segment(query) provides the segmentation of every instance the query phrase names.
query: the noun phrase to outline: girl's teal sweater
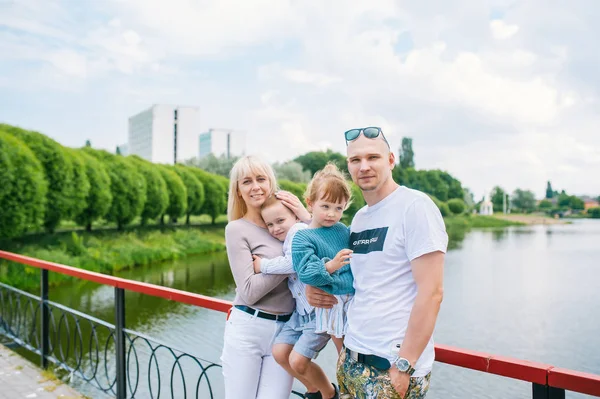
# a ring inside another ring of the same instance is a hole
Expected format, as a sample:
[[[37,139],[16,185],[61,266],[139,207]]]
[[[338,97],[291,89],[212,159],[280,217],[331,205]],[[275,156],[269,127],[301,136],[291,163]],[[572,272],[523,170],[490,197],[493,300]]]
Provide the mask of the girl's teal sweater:
[[[334,258],[341,249],[349,248],[349,229],[340,222],[330,227],[324,227],[313,229],[306,229],[298,231],[293,238],[292,247],[292,257],[294,269],[303,283],[319,288],[333,295],[354,294],[353,277],[349,263],[330,275],[325,268],[325,263]]]

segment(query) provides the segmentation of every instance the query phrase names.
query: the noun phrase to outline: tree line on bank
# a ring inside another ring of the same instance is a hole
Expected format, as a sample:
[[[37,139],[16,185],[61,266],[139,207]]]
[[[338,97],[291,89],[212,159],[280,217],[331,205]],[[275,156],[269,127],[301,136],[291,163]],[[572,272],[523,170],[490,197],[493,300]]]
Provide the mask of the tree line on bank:
[[[175,221],[185,217],[188,224],[191,215],[209,215],[214,223],[216,217],[226,212],[228,179],[195,167],[153,164],[135,156],[124,157],[86,146],[78,149],[64,147],[43,134],[0,123],[0,238],[16,238],[26,233],[42,230],[51,233],[64,221],[73,221],[89,230],[93,222],[101,219],[116,224],[119,230],[139,218],[144,225],[150,220]]]
[[[400,184],[427,193],[439,207],[443,216],[447,216],[469,212],[473,209],[474,203],[472,196],[468,189],[464,188],[460,181],[445,171],[437,170],[415,170],[414,153],[412,146],[412,139],[404,137],[402,141],[402,145],[399,151],[398,163],[393,170],[393,179]],[[316,171],[321,170],[327,163],[332,162],[348,175],[346,156],[329,149],[325,151],[315,151],[303,154],[287,162],[274,164],[273,167],[282,188],[290,191],[300,196],[309,181]],[[208,171],[226,176],[237,158],[233,157],[228,159],[224,156],[218,157],[211,154],[201,159],[190,159],[186,164],[199,167]],[[354,201],[345,213],[345,220],[351,220],[355,212],[365,204],[358,187],[352,184]]]

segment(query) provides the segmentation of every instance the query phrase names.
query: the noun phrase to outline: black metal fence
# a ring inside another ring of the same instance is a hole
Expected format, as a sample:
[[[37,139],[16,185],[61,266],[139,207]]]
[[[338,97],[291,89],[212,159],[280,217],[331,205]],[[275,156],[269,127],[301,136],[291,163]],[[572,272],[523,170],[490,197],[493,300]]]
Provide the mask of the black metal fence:
[[[45,368],[51,363],[68,374],[70,378],[91,384],[98,390],[118,399],[133,398],[219,398],[223,396],[221,366],[209,360],[195,356],[175,347],[125,327],[125,310],[124,289],[115,287],[115,325],[65,306],[48,300],[48,270],[42,270],[41,296],[37,296],[0,283],[0,333],[26,349],[40,355],[41,365]],[[303,396],[293,391],[292,396]]]

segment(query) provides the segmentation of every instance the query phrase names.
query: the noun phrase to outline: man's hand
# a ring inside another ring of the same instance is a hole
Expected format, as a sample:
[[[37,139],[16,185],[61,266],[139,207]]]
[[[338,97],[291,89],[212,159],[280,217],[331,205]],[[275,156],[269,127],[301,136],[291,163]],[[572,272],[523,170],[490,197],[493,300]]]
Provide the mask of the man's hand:
[[[325,264],[326,269],[329,274],[331,274],[337,270],[350,263],[350,259],[353,251],[349,249],[343,249],[338,252],[334,258]]]
[[[261,258],[260,257],[256,255],[252,255],[253,259],[253,265],[255,274],[257,274],[261,273],[261,269],[260,266],[261,262]]]
[[[337,299],[333,296],[318,288],[307,285],[305,291],[306,297],[309,304],[314,307],[329,309],[333,307],[333,305],[337,303]]]
[[[389,371],[391,383],[394,389],[398,394],[400,398],[404,398],[409,387],[410,383],[410,377],[407,373],[403,373],[398,370],[393,364]]]

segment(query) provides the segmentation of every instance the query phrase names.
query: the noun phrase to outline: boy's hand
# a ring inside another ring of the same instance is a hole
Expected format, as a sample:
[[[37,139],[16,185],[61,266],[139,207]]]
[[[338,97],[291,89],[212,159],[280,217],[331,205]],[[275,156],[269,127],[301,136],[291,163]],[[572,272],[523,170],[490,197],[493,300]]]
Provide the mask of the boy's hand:
[[[353,251],[349,249],[343,249],[338,252],[334,259],[331,260],[325,264],[327,271],[331,274],[345,265],[349,264]]]
[[[253,259],[253,263],[255,275],[261,273],[260,262],[261,264],[261,259],[260,257],[256,255],[252,255]]]

